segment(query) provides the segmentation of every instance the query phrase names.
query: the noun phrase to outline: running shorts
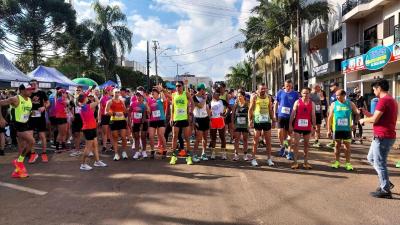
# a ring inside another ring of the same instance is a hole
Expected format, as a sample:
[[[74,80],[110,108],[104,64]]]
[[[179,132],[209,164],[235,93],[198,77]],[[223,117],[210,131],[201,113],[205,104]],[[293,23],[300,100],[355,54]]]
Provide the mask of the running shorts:
[[[67,123],[67,118],[56,118],[56,124],[58,125],[62,125]]]
[[[225,124],[230,124],[232,120],[232,113],[228,113],[225,118]]]
[[[278,128],[285,129],[287,131],[289,130],[289,126],[290,118],[283,118],[279,117],[278,120]]]
[[[219,117],[217,118],[212,118],[210,119],[211,123],[211,129],[221,129],[225,128],[225,119],[223,117]]]
[[[101,123],[102,127],[104,125],[109,125],[110,123],[110,118],[112,118],[108,115],[102,115],[101,118]]]
[[[294,132],[304,136],[307,135],[311,134],[311,131],[299,130],[294,130]]]
[[[254,129],[258,131],[270,131],[272,127],[272,124],[270,123],[254,123]]]
[[[72,132],[74,133],[83,131],[82,130],[83,123],[82,120],[80,116],[76,116],[75,114],[75,119],[73,120],[72,127]]]
[[[118,120],[116,121],[110,121],[110,127],[111,131],[115,131],[120,130],[127,129],[127,124],[126,120]]]
[[[132,127],[132,132],[136,133],[141,131],[143,132],[147,132],[148,128],[148,123],[146,122],[142,123],[134,123]]]
[[[33,130],[39,132],[46,132],[47,130],[46,123],[46,119],[43,115],[43,117],[30,117],[29,120],[29,127]]]
[[[49,117],[50,124],[53,126],[56,126],[57,125],[56,118],[54,117]]]
[[[149,127],[156,128],[166,127],[165,126],[165,120],[160,120],[156,121],[150,121],[149,123]]]
[[[317,125],[321,125],[322,123],[322,114],[320,113],[316,113],[316,123]]]
[[[234,132],[243,133],[249,133],[249,130],[246,128],[235,128]]]
[[[194,121],[196,130],[202,131],[206,131],[210,129],[210,121],[209,117],[204,117],[206,118],[194,118]]]
[[[94,129],[90,129],[82,130],[82,131],[84,135],[86,140],[91,141],[89,140],[94,140],[97,136],[97,130],[96,128]]]
[[[351,142],[352,138],[352,136],[351,131],[335,131],[333,135],[333,139],[336,140],[341,140],[345,142]]]
[[[27,123],[14,122],[14,128],[15,128],[17,132],[23,132],[32,130],[29,126],[29,125],[28,121]]]
[[[189,125],[189,121],[187,120],[183,120],[179,121],[173,121],[173,127],[184,128],[188,127]]]

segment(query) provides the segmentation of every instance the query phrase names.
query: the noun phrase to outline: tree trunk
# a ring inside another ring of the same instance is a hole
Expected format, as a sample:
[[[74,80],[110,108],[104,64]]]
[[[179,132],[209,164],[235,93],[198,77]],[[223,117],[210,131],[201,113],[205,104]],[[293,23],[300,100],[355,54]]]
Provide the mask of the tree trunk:
[[[303,66],[302,53],[302,36],[301,23],[301,19],[299,15],[300,14],[300,10],[298,5],[297,12],[297,37],[298,55],[297,54],[298,62],[298,91],[302,91],[301,90],[304,86]]]
[[[253,51],[253,64],[252,79],[252,91],[255,91],[257,89],[256,78],[256,56],[255,56],[256,54],[254,50]]]
[[[291,24],[291,50],[292,72],[292,78],[293,84],[294,84],[298,83],[296,81],[295,71],[296,72],[295,55],[295,50],[293,41],[294,37],[294,33],[293,24]],[[283,76],[284,78],[284,75]],[[285,78],[284,79],[285,81]]]

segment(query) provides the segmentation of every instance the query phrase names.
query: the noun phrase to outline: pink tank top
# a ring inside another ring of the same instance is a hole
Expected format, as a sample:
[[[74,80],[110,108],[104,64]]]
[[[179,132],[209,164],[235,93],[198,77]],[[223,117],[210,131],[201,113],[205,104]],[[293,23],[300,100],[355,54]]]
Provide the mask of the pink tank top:
[[[145,107],[144,103],[140,103],[137,101],[132,101],[130,105],[132,111],[131,114],[131,119],[132,123],[137,123],[135,124],[142,123],[143,119],[144,117],[145,119]]]
[[[310,99],[308,103],[309,104],[305,104],[302,99],[299,99],[298,102],[298,106],[294,123],[294,130],[307,131],[311,131],[312,129],[312,119],[311,121],[312,115],[312,103]]]
[[[90,104],[86,104],[81,107],[81,111],[80,114],[82,119],[83,127],[82,125],[82,130],[86,130],[95,129],[97,126],[96,121],[94,115],[94,111],[91,109]]]
[[[58,118],[67,118],[67,105],[65,101],[66,101],[64,97],[58,97],[55,106],[55,117]]]
[[[109,96],[102,96],[101,100],[100,101],[100,109],[101,115],[105,115],[106,114],[105,109],[106,111],[106,106],[107,102],[112,98]]]

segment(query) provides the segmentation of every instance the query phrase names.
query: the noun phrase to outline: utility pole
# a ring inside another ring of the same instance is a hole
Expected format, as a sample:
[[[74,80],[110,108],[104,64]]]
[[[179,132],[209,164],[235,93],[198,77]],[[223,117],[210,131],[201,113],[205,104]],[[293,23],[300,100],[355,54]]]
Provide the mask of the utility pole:
[[[153,46],[155,61],[155,68],[156,80],[156,84],[158,84],[158,66],[157,53],[158,45],[158,41],[153,40],[155,41],[153,41],[154,46]]]
[[[150,88],[150,67],[149,52],[149,41],[147,41],[147,89],[149,92]]]

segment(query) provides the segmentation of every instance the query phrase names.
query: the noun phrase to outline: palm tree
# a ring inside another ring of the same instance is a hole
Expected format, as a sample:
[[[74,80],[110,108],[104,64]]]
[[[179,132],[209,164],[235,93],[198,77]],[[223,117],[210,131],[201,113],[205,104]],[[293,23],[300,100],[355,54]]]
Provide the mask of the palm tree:
[[[117,6],[103,6],[97,0],[92,6],[96,14],[95,21],[85,21],[85,23],[91,30],[94,33],[89,41],[87,49],[88,55],[92,56],[99,50],[105,74],[105,78],[108,79],[113,78],[113,71],[118,58],[117,48],[118,47],[122,56],[126,51],[130,52],[132,47],[132,33],[124,23],[126,20],[126,15],[122,13],[121,9]]]
[[[247,90],[251,90],[252,82],[253,67],[251,63],[247,60],[245,60],[234,66],[230,67],[231,72],[230,73],[226,75],[228,86],[236,88],[242,87],[246,89]]]

